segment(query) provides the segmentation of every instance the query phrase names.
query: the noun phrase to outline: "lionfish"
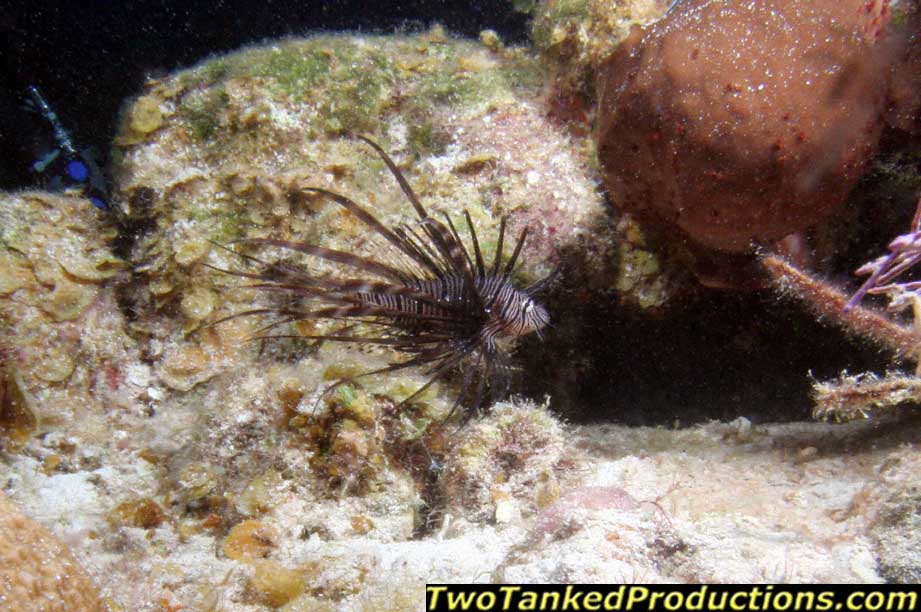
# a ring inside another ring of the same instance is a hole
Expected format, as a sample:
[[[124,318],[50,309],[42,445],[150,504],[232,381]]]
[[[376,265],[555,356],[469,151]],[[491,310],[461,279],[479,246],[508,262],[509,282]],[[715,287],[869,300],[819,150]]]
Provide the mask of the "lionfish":
[[[249,262],[265,266],[260,272],[217,270],[257,281],[250,288],[283,292],[294,298],[288,306],[245,310],[216,322],[247,315],[273,315],[280,318],[258,331],[254,339],[297,338],[390,347],[403,356],[384,367],[336,381],[327,391],[356,378],[417,367],[424,368],[428,381],[401,402],[402,406],[414,400],[437,381],[462,368],[463,385],[449,416],[462,404],[473,412],[481,410],[486,391],[491,402],[508,393],[511,367],[509,353],[517,338],[542,330],[549,322],[548,310],[535,299],[551,282],[556,272],[521,290],[512,283],[513,272],[529,229],[523,228],[510,258],[503,263],[503,244],[507,218],[500,221],[496,250],[491,263],[485,260],[470,214],[463,210],[473,251],[468,250],[447,213],[444,223],[430,216],[393,160],[379,145],[366,137],[356,136],[376,150],[419,217],[418,223],[388,227],[364,208],[344,195],[316,187],[302,188],[303,192],[316,194],[343,207],[386,243],[387,251],[373,258],[301,242],[264,238],[243,239],[233,243],[246,247],[279,247],[337,264],[342,273],[318,276],[290,263],[266,264],[255,257],[233,251]],[[306,320],[333,320],[343,324],[331,333],[308,335],[263,335],[282,324]],[[361,274],[350,278],[348,269]]]

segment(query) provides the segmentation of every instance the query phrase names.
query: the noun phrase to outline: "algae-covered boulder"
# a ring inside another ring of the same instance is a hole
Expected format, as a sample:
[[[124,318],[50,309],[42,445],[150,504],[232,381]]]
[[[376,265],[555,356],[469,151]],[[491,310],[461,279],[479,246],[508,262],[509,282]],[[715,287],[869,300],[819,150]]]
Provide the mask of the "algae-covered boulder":
[[[148,85],[145,93],[126,107],[117,144],[115,186],[133,242],[125,247],[139,281],[127,293],[138,316],[132,329],[160,341],[157,370],[168,387],[186,391],[230,366],[251,345],[242,342],[266,321],[244,316],[209,328],[210,323],[249,307],[278,303],[278,296],[239,287],[242,279],[211,269],[247,270],[247,263],[225,247],[246,237],[294,240],[373,257],[380,254],[381,238],[343,207],[301,189],[314,186],[343,194],[366,208],[388,226],[419,220],[379,156],[353,135],[370,137],[391,155],[433,217],[448,216],[458,228],[466,228],[462,211],[470,211],[484,254],[494,251],[501,217],[508,216],[508,235],[517,236],[526,224],[531,230],[520,259],[519,282],[528,283],[549,274],[566,254],[577,259],[575,274],[591,277],[593,285],[615,286],[616,247],[595,178],[588,137],[577,140],[547,117],[542,95],[545,75],[541,62],[526,49],[508,47],[485,35],[482,42],[454,39],[437,28],[419,36],[324,36],[286,40],[215,59]],[[329,267],[315,258],[298,260],[294,253],[278,248],[245,251],[262,262],[297,261],[322,274]]]

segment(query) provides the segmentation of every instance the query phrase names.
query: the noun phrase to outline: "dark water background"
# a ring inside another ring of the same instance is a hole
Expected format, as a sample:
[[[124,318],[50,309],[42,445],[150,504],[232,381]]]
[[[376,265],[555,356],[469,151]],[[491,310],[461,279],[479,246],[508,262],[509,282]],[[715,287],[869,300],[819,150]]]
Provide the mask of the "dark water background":
[[[79,147],[94,147],[103,168],[121,102],[138,93],[147,76],[159,76],[196,63],[210,55],[225,53],[245,45],[289,35],[305,35],[321,31],[357,31],[369,33],[389,33],[400,29],[421,30],[438,21],[453,33],[475,38],[482,29],[495,29],[506,42],[523,43],[527,41],[527,16],[515,10],[511,1],[416,0],[395,2],[384,0],[221,0],[205,2],[150,0],[111,2],[99,0],[79,1],[8,0],[0,4],[0,148],[4,158],[0,165],[0,189],[23,187],[33,180],[28,168],[34,159],[34,119],[21,109],[26,86],[35,85],[41,90]]]

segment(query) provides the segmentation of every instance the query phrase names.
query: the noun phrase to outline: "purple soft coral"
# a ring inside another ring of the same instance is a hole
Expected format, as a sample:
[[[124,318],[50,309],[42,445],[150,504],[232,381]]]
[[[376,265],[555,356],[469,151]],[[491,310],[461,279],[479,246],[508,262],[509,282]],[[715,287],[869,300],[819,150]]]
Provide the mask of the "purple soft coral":
[[[871,275],[845,305],[844,309],[849,310],[857,305],[866,294],[886,294],[889,299],[889,308],[893,310],[902,310],[908,307],[921,305],[921,281],[893,282],[902,274],[921,260],[921,197],[919,199],[909,233],[897,236],[888,246],[889,253],[863,265],[855,273],[859,275]]]

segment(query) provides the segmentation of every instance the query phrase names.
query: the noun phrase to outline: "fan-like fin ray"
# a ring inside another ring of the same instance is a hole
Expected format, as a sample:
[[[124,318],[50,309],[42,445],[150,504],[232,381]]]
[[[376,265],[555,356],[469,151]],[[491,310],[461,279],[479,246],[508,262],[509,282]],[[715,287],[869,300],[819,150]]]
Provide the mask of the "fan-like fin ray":
[[[318,257],[332,262],[339,263],[401,283],[407,281],[407,275],[403,272],[396,268],[370,259],[345,252],[302,242],[295,242],[283,240],[266,238],[251,238],[239,240],[233,243],[254,246],[276,246]]]
[[[372,147],[381,158],[397,181],[407,198],[413,206],[421,220],[428,218],[428,214],[406,179],[395,163],[385,151],[375,142],[361,135],[357,135],[358,138]]]
[[[426,261],[416,259],[416,253],[403,242],[398,235],[384,225],[374,216],[352,200],[340,194],[325,189],[310,187],[304,187],[302,191],[317,193],[339,204],[348,210],[366,225],[383,237],[394,246],[421,265],[426,266]]]
[[[494,262],[491,273],[494,276],[498,276],[500,268],[503,251],[503,243],[506,224],[506,218],[502,217],[500,221],[499,235],[498,236]]]

